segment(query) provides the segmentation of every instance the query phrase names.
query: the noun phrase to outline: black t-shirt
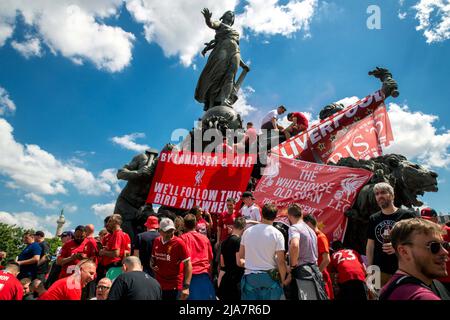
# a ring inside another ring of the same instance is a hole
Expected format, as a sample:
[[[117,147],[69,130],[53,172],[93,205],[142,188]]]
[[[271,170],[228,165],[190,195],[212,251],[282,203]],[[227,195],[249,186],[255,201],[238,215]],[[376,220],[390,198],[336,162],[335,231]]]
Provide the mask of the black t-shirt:
[[[394,274],[398,267],[398,262],[395,254],[389,255],[382,251],[383,239],[383,234],[386,228],[390,231],[396,222],[402,220],[416,217],[416,215],[413,211],[402,209],[398,209],[394,214],[386,215],[380,211],[370,216],[369,220],[368,235],[368,239],[374,240],[374,244],[373,264],[379,266],[382,273]]]
[[[108,300],[162,300],[162,293],[160,285],[156,280],[146,273],[141,271],[132,271],[121,274],[117,277],[114,282],[109,293]]]
[[[245,269],[237,266],[236,259],[236,253],[239,252],[240,246],[240,236],[232,235],[222,242],[221,247],[221,253],[223,256],[225,268],[224,266],[223,271],[228,272],[232,272],[237,274],[244,273]]]
[[[150,260],[152,251],[153,242],[156,238],[160,236],[159,231],[149,231],[138,234],[135,239],[134,248],[135,250],[139,250],[139,257],[143,266],[145,272],[151,272],[150,264]]]
[[[41,242],[40,241],[39,246],[40,246],[42,251],[40,257],[41,260],[43,256],[47,256],[47,261],[37,267],[37,274],[46,274],[49,270],[49,258],[50,248],[49,244],[45,241]]]

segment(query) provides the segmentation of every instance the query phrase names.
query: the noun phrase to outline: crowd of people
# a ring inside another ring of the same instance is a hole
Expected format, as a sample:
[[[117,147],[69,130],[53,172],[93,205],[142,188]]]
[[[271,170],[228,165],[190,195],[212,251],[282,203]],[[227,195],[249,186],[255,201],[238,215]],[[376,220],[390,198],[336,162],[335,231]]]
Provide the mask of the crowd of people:
[[[287,213],[290,225],[285,233],[275,220],[279,211],[275,205],[270,203],[259,208],[251,192],[242,193],[242,208],[236,209],[236,199],[228,198],[226,211],[219,215],[212,215],[196,206],[181,216],[166,209],[148,217],[146,224],[147,231],[139,234],[133,240],[121,229],[122,217],[114,213],[105,219],[105,227],[95,236],[93,225],[79,226],[73,231],[65,231],[60,236],[63,244],[52,264],[49,254],[49,246],[42,231],[23,234],[23,241],[26,246],[15,260],[8,260],[4,269],[0,271],[0,300],[222,300],[226,301],[247,300],[365,300],[369,299],[392,300],[434,300],[449,299],[450,278],[448,273],[450,266],[448,258],[450,227],[437,223],[437,213],[431,208],[423,208],[421,217],[416,216],[415,212],[394,206],[394,191],[388,183],[380,183],[374,186],[374,196],[381,210],[370,217],[366,253],[361,253],[346,247],[338,240],[332,242],[322,233],[314,216],[303,214],[299,204],[293,203],[288,208]],[[7,253],[1,252],[0,258],[5,259]],[[371,274],[374,281],[368,281]]]
[[[288,225],[276,221],[278,210],[274,204],[265,204],[261,209],[251,191],[244,192],[241,199],[227,198],[226,211],[220,214],[212,214],[197,206],[182,214],[163,209],[149,216],[145,224],[147,231],[137,234],[124,232],[127,228],[121,214],[112,214],[104,219],[104,228],[96,235],[93,224],[77,226],[74,231],[65,231],[60,236],[62,244],[52,260],[49,246],[42,231],[22,235],[25,247],[15,260],[6,260],[7,253],[0,251],[0,260],[8,261],[0,273],[0,300],[222,300],[226,301],[245,300],[364,300],[372,299],[389,300],[437,300],[450,298],[450,265],[448,257],[450,230],[448,226],[438,224],[436,211],[430,208],[423,208],[420,217],[412,210],[394,207],[394,189],[387,182],[374,185],[374,198],[381,209],[369,218],[366,252],[359,252],[337,240],[328,238],[320,229],[315,216],[303,214],[299,203],[293,203],[287,208]],[[260,128],[279,131],[285,140],[308,128],[308,119],[300,112],[289,113],[286,118],[292,123],[285,128],[278,124],[279,117],[288,110],[283,106],[279,106],[264,117]],[[257,134],[252,123],[248,123],[244,143],[247,146],[255,141]]]

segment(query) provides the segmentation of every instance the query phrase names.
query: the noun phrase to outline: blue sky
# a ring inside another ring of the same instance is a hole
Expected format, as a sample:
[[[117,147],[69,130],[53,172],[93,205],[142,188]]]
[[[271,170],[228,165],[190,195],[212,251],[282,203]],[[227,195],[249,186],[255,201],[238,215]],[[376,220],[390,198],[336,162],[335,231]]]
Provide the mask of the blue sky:
[[[389,68],[399,84],[400,97],[387,100],[396,143],[387,151],[404,153],[411,160],[428,166],[439,173],[439,193],[427,193],[421,200],[440,211],[449,213],[450,176],[449,172],[450,114],[444,111],[450,99],[449,80],[450,68],[449,0],[372,1],[358,0],[332,1],[311,0],[295,1],[181,0],[168,4],[152,0],[57,1],[34,1],[19,3],[4,0],[0,5],[0,221],[38,228],[54,233],[56,216],[63,207],[72,229],[79,224],[94,223],[99,229],[103,216],[112,211],[114,201],[124,183],[114,180],[115,172],[147,145],[159,149],[170,140],[172,132],[177,128],[191,129],[202,114],[202,107],[193,98],[197,80],[206,60],[199,53],[205,43],[215,36],[204,24],[200,9],[210,7],[215,20],[226,10],[236,10],[236,26],[241,32],[241,55],[251,65],[237,107],[247,121],[258,123],[266,112],[280,104],[286,105],[289,110],[308,112],[313,120],[324,105],[346,98],[363,97],[379,88],[379,81],[366,73],[377,65]],[[380,29],[368,29],[367,22],[374,12],[366,13],[369,5],[376,5],[380,13]]]

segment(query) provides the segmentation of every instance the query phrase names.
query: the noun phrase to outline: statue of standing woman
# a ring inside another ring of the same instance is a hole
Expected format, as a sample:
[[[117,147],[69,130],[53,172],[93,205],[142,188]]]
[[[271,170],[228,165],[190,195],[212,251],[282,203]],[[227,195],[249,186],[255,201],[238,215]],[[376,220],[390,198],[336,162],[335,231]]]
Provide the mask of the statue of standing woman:
[[[214,40],[207,43],[202,53],[204,56],[210,49],[212,51],[202,72],[198,81],[195,93],[195,99],[199,102],[204,104],[205,111],[215,106],[227,106],[231,107],[237,98],[237,90],[245,75],[250,69],[241,59],[239,44],[239,33],[232,27],[234,23],[235,15],[232,11],[226,11],[218,21],[211,21],[212,13],[206,8],[202,10],[207,26],[217,31]],[[244,71],[236,85],[235,78],[240,65]]]

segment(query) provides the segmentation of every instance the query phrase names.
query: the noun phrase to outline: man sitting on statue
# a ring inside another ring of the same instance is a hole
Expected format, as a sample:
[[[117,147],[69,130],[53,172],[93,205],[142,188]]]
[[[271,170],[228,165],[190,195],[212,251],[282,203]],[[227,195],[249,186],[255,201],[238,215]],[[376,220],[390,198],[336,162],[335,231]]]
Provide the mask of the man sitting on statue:
[[[288,113],[287,118],[287,120],[292,122],[289,126],[281,131],[284,135],[286,140],[287,140],[291,137],[296,135],[303,131],[307,130],[309,124],[308,120],[304,114],[300,112],[291,112],[293,113]]]

